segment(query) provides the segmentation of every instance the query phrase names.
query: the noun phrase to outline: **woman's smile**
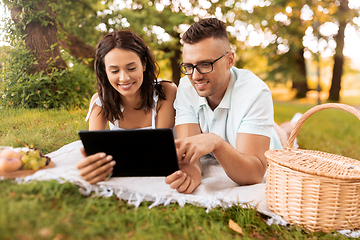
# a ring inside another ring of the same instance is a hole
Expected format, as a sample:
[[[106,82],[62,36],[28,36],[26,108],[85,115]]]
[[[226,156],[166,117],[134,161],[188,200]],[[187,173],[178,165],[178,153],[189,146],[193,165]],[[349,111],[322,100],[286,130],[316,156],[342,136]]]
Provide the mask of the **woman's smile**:
[[[134,82],[130,83],[122,84],[118,84],[118,86],[124,90],[129,90],[134,84]]]

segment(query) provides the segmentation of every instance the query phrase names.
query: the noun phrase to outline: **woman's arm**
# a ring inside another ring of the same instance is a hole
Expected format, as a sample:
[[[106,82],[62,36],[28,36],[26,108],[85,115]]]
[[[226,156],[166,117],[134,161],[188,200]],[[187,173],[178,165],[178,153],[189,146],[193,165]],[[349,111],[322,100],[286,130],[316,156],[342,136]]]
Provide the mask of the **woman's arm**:
[[[156,124],[156,128],[174,128],[175,120],[175,111],[173,105],[176,95],[177,87],[174,83],[170,82],[160,82],[163,88],[165,96],[165,100],[162,100],[158,102],[157,110],[157,114],[155,124]]]
[[[104,130],[106,129],[107,121],[105,118],[104,111],[100,111],[102,110],[102,107],[97,105],[98,104],[94,104],[93,108],[88,111],[91,111],[89,119],[89,129],[90,131],[97,130]],[[91,106],[98,96],[98,95],[96,92],[92,97],[90,104]]]
[[[94,184],[100,181],[105,180],[108,175],[112,172],[115,161],[112,161],[112,156],[110,155],[107,156],[105,153],[98,153],[90,156],[86,156],[84,149],[82,147],[81,151],[84,157],[78,164],[77,167],[80,171],[80,175],[87,181],[91,184]],[[88,111],[91,111],[89,119],[89,130],[93,131],[94,130],[105,130],[107,122],[104,115],[104,111],[101,111],[102,108],[98,105],[94,104],[93,108]],[[97,92],[92,98],[90,105],[95,101],[98,96]]]

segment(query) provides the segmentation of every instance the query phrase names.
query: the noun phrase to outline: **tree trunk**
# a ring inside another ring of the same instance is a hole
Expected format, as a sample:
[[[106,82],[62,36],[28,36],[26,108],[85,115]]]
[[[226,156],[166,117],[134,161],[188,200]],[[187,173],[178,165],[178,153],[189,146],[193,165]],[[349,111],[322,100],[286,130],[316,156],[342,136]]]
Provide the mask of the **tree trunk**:
[[[181,77],[181,73],[179,67],[179,60],[181,57],[181,51],[180,49],[176,49],[175,51],[174,49],[174,55],[170,58],[172,71],[172,77],[173,82],[177,85],[179,85],[179,81]]]
[[[297,71],[298,69],[298,74],[294,75],[293,77],[293,81],[292,88],[297,90],[296,96],[294,97],[299,98],[304,98],[309,90],[307,83],[306,68],[304,55],[304,48],[300,48],[296,53],[294,56],[295,58],[295,64]]]
[[[335,38],[337,45],[335,50],[334,61],[332,80],[331,89],[330,87],[328,100],[338,102],[340,99],[341,82],[341,78],[343,73],[344,55],[343,56],[344,40],[344,32],[346,27],[347,21],[347,16],[349,9],[348,4],[348,0],[341,0],[341,3],[339,7],[339,30],[337,35]]]
[[[26,9],[25,14],[25,18],[20,19],[20,14],[24,11],[19,5],[18,7],[14,6],[11,11],[12,18],[15,23],[21,25],[25,24],[25,42],[26,48],[37,58],[37,63],[33,64],[34,70],[31,72],[38,72],[42,71],[47,72],[51,71],[49,67],[51,66],[57,68],[66,68],[67,66],[65,62],[61,57],[59,48],[57,44],[57,28],[55,20],[55,15],[45,1],[41,1],[34,5],[32,11],[40,12],[45,10],[48,15],[43,18],[43,20],[38,19],[36,20],[31,19],[28,23],[28,13]],[[44,20],[48,22],[47,24],[44,24]]]
[[[80,38],[74,35],[70,34],[66,34],[66,40],[63,40],[59,39],[58,41],[59,45],[65,49],[66,49],[70,50],[70,54],[75,57],[81,61],[85,64],[92,67],[94,62],[96,48],[83,42]],[[65,32],[64,28],[61,30]]]
[[[171,68],[172,72],[172,80],[177,86],[179,83],[179,81],[181,77],[181,73],[179,67],[181,56],[182,53],[180,47],[181,45],[180,40],[180,36],[177,32],[171,35],[175,39],[179,39],[173,41],[177,41],[172,44],[168,45],[162,44],[164,45],[160,46],[160,50],[166,53],[172,53],[170,59]]]

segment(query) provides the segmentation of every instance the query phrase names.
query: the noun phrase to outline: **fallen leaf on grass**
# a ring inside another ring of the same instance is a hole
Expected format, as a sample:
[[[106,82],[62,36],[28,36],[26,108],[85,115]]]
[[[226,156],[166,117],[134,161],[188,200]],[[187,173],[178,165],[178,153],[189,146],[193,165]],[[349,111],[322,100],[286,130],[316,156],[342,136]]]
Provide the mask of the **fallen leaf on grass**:
[[[53,233],[53,231],[51,229],[47,228],[43,228],[39,230],[39,235],[44,238],[50,238],[50,237]]]
[[[230,218],[229,223],[229,228],[236,232],[241,233],[239,234],[243,234],[242,228],[236,223],[232,220]]]
[[[134,230],[131,230],[127,235],[128,238],[133,236],[135,232]]]

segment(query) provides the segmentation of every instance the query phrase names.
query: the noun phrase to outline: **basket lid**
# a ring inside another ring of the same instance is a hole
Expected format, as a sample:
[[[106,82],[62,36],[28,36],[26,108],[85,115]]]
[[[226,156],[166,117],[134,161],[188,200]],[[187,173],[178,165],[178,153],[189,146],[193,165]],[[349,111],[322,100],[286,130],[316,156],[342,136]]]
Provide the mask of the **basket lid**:
[[[269,161],[274,162],[278,164],[289,168],[295,170],[305,173],[312,174],[319,176],[327,177],[335,179],[348,180],[360,180],[360,161],[346,157],[328,153],[313,150],[291,149],[287,148],[282,150],[268,150],[265,154]]]

